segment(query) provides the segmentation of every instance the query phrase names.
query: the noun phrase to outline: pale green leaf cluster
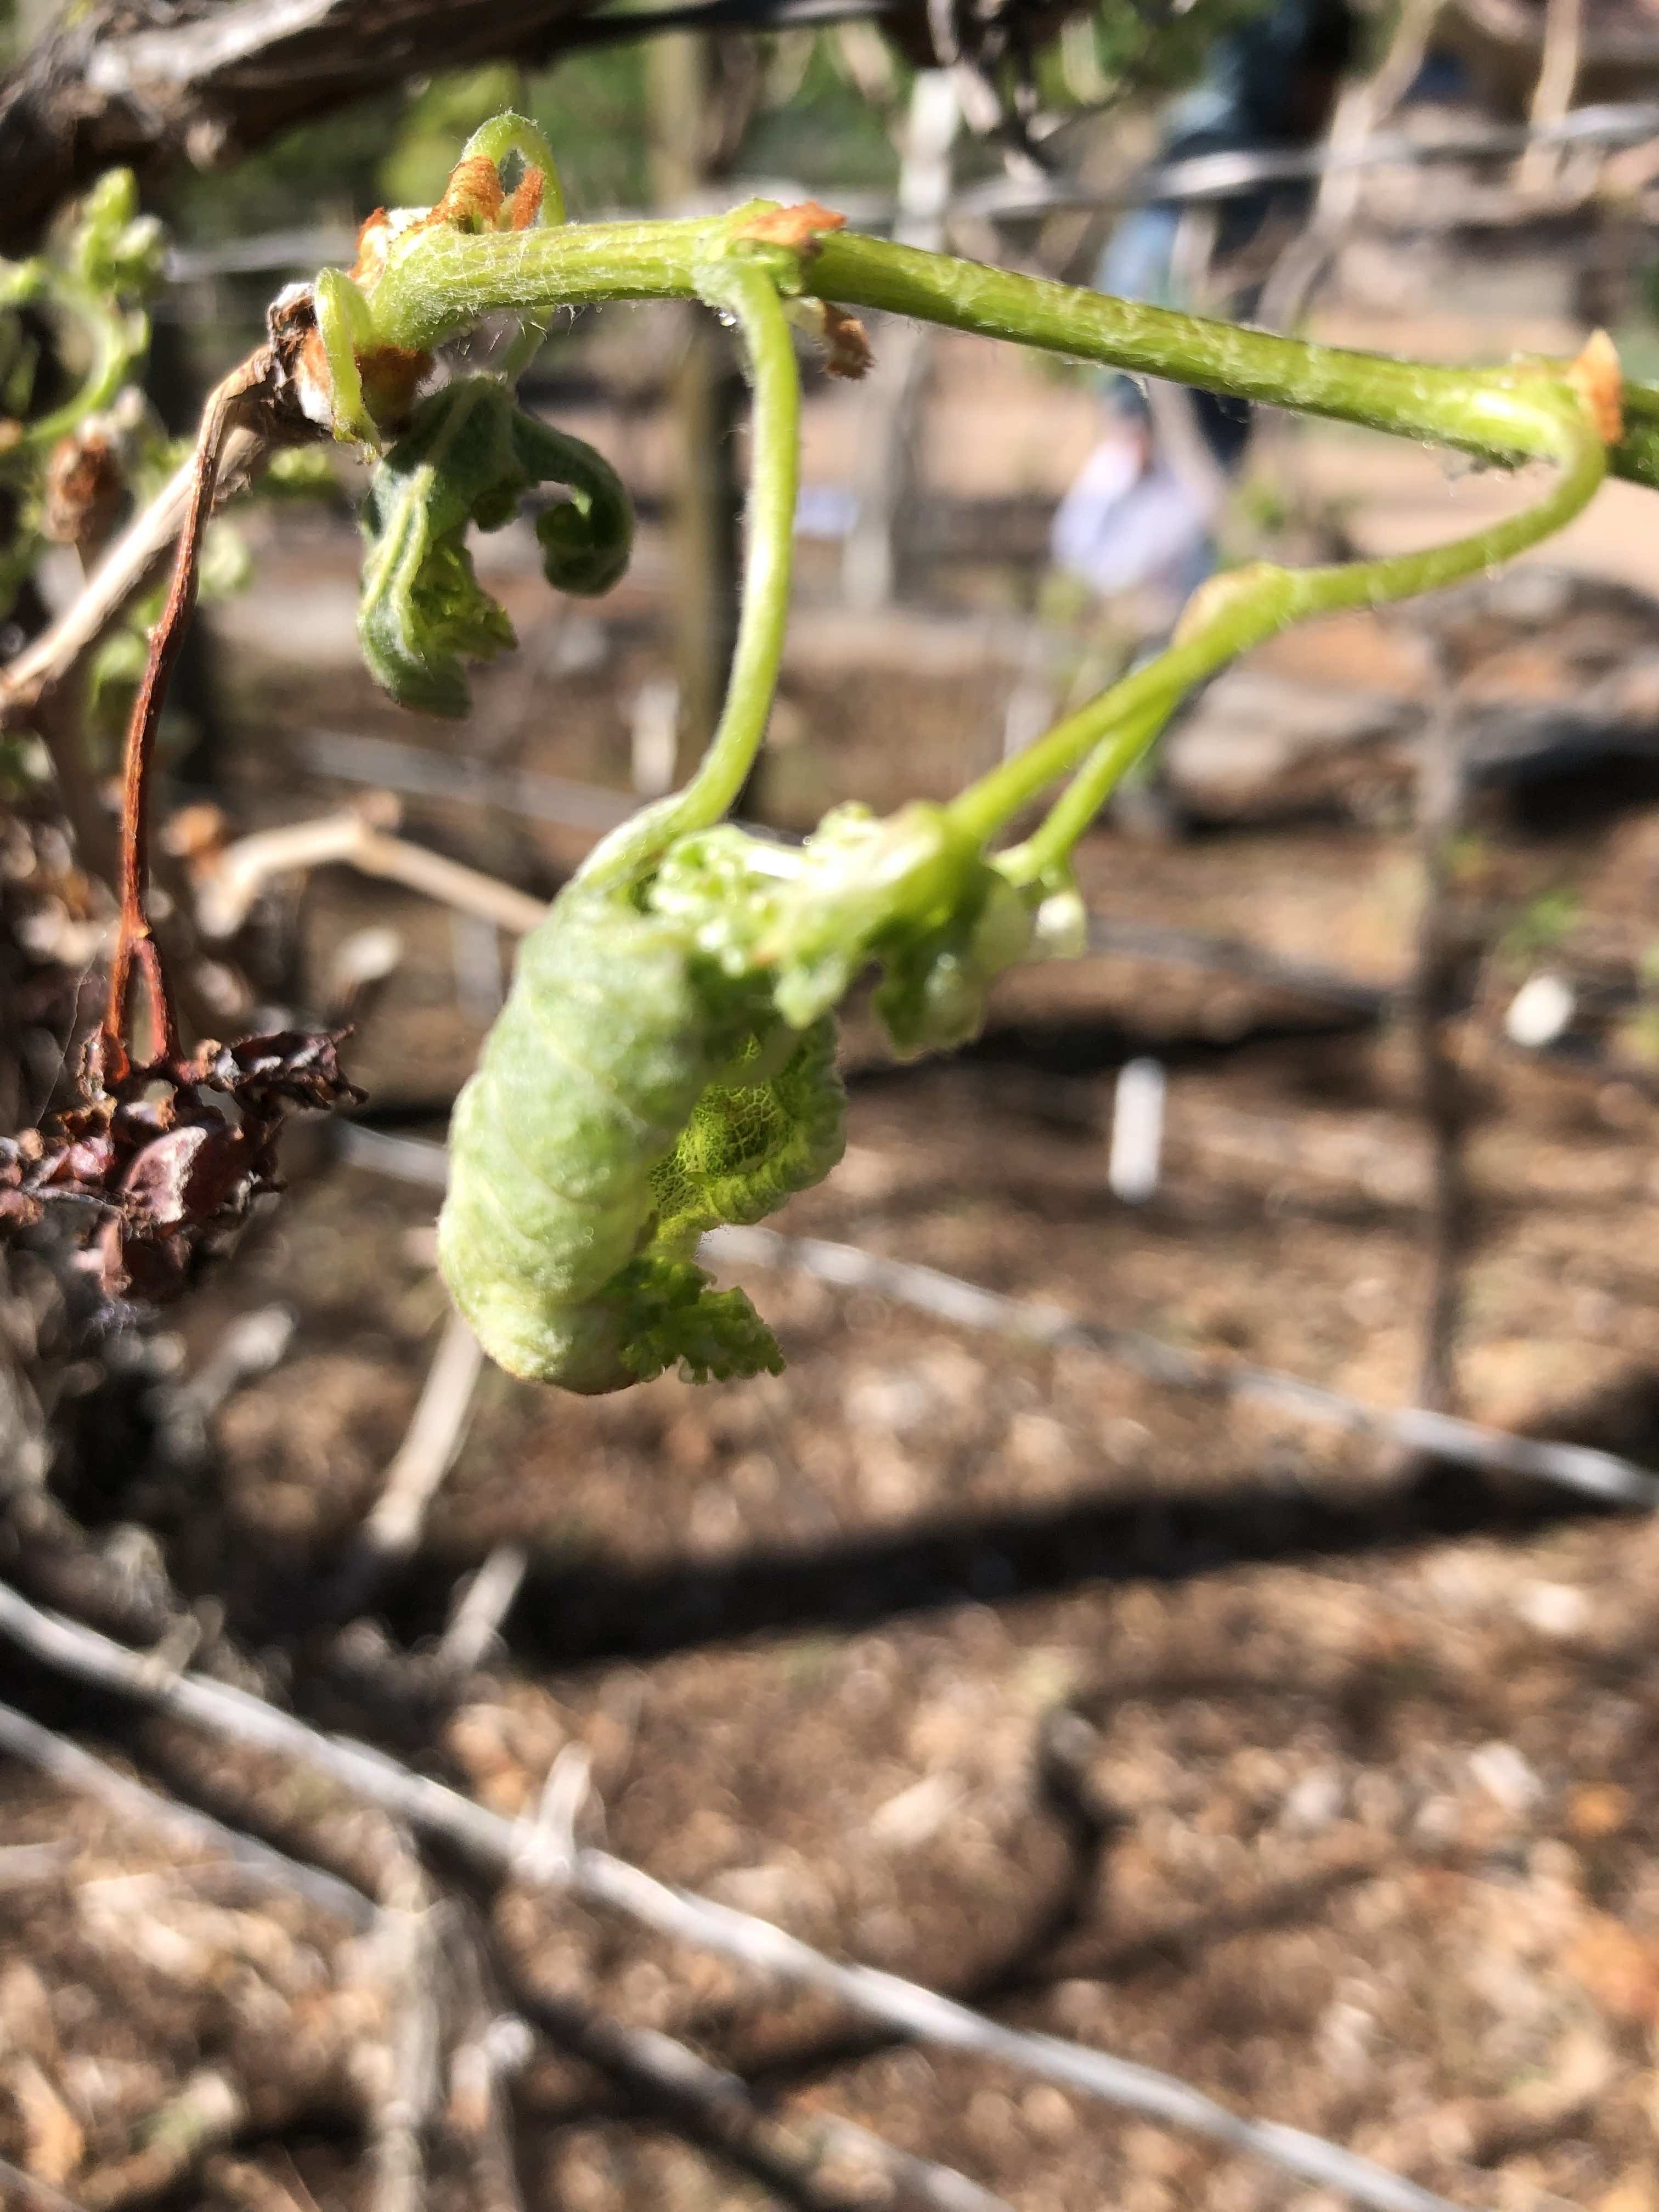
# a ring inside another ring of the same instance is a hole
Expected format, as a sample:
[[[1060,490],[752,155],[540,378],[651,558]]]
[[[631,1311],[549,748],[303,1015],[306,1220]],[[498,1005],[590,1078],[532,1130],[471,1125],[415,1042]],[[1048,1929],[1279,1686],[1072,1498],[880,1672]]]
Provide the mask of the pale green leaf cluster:
[[[874,1007],[904,1054],[957,1043],[978,1030],[994,975],[1034,951],[1042,894],[1015,886],[955,830],[945,809],[915,806],[888,821],[843,808],[799,852],[724,824],[673,841],[653,869],[623,883],[576,878],[525,945],[510,1000],[459,1102],[451,1133],[451,1188],[440,1226],[440,1259],[453,1296],[491,1355],[514,1372],[584,1392],[615,1389],[675,1364],[691,1380],[751,1374],[778,1364],[777,1346],[741,1292],[717,1292],[694,1261],[697,1238],[715,1225],[757,1221],[830,1172],[842,1152],[842,1090],[835,1069],[836,1008],[872,962],[882,970]]]
[[[163,239],[159,223],[139,214],[136,183],[129,170],[109,172],[89,190],[67,233],[48,251],[23,261],[0,260],[0,480],[15,507],[15,520],[0,556],[0,612],[4,612],[44,550],[43,496],[46,467],[60,442],[112,410],[142,364],[150,338],[146,302],[161,280]],[[61,326],[70,338],[65,351],[84,363],[77,386],[54,405],[40,406],[39,349],[24,308]]]
[[[75,276],[89,293],[112,301],[144,301],[159,289],[164,276],[165,234],[158,218],[140,214],[136,179],[129,169],[107,171],[88,191],[66,258]]]

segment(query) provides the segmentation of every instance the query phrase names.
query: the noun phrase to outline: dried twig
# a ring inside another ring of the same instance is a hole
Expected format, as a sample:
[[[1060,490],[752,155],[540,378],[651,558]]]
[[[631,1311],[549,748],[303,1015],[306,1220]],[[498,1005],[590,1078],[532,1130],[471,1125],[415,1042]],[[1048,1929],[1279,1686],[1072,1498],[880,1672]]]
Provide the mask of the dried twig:
[[[1416,78],[1443,0],[1407,0],[1399,13],[1386,52],[1370,76],[1347,84],[1340,98],[1327,138],[1329,164],[1320,172],[1314,204],[1304,227],[1276,258],[1255,312],[1266,328],[1290,329],[1297,322],[1358,210],[1365,171],[1358,155],[1376,139],[1380,127]]]
[[[1008,2028],[924,1987],[867,1967],[842,1966],[769,1923],[663,1883],[605,1851],[538,1833],[533,1824],[506,1819],[362,1743],[325,1735],[243,1691],[196,1677],[160,1674],[144,1657],[78,1624],[40,1610],[0,1584],[0,1632],[50,1666],[120,1692],[219,1736],[293,1757],[495,1875],[612,1908],[659,1933],[817,1991],[915,2040],[990,2057],[1265,2161],[1320,2187],[1338,2189],[1376,2212],[1452,2212],[1448,2201],[1355,2154],[1299,2130],[1238,2115],[1176,2078],[1058,2038]]]
[[[292,1308],[275,1303],[250,1310],[232,1318],[222,1330],[207,1358],[191,1373],[158,1383],[151,1393],[150,1407],[156,1421],[158,1447],[174,1464],[189,1465],[198,1462],[207,1452],[210,1422],[228,1397],[245,1382],[273,1370],[286,1354],[297,1323]]]
[[[240,2212],[302,2212],[299,2200],[255,2163],[222,2151],[204,2162],[201,2177],[217,2198],[224,2198]],[[318,2212],[307,2192],[307,2203],[310,2212]]]
[[[374,2179],[374,2212],[421,2212],[426,2199],[425,2136],[437,2108],[441,2087],[441,2029],[437,1997],[434,1915],[426,1883],[411,1861],[411,1895],[381,1908],[372,1942],[372,1972],[385,1987],[389,2030],[384,2052],[386,2075],[373,2103],[372,2159]]]
[[[176,1021],[145,905],[149,878],[149,804],[152,755],[171,670],[182,647],[196,596],[202,536],[213,501],[226,442],[242,404],[273,375],[274,355],[263,346],[225,377],[210,396],[201,416],[167,599],[151,635],[149,651],[127,731],[123,787],[119,910],[102,1037],[103,1075],[112,1082],[125,1071],[129,983],[135,963],[144,979],[149,1010],[151,1060],[175,1060],[180,1053]]]
[[[437,1647],[434,1659],[441,1669],[462,1675],[477,1670],[499,1637],[504,1621],[518,1594],[527,1569],[529,1554],[522,1546],[503,1543],[495,1547],[462,1588]]]
[[[181,2090],[151,2119],[143,2147],[114,2164],[104,2167],[79,2184],[84,2212],[118,2212],[127,2205],[145,2203],[171,2190],[246,2124],[250,2114],[244,2096],[228,2075],[214,2068],[203,2068],[191,2076]]]
[[[22,2171],[5,2159],[0,2157],[0,2188],[3,2188],[6,2212],[85,2212],[85,2209],[54,2187]]]
[[[850,2120],[816,2111],[796,2118],[776,2116],[759,2105],[744,2081],[661,2033],[606,2019],[584,2021],[574,2033],[561,2032],[580,2056],[610,2073],[671,2118],[680,2117],[712,2144],[734,2152],[766,2179],[784,2179],[797,2191],[815,2182],[825,2162],[831,2160],[879,2181],[891,2199],[939,2212],[1011,2212],[1006,2202],[955,2169],[898,2148]]]
[[[183,527],[195,490],[197,464],[193,453],[107,550],[64,612],[0,671],[0,726],[30,710],[43,691],[63,677],[143,585]],[[222,441],[216,495],[222,498],[259,465],[269,443],[261,432],[244,425],[232,427]]]
[[[483,1956],[483,1941],[469,1917],[453,1911],[446,1916],[441,1938],[457,2025],[448,2057],[445,2117],[449,2129],[466,2145],[471,2169],[471,2212],[522,2212],[504,2082],[525,2065],[535,2047],[532,2035],[525,2021],[502,2014],[493,2005]]]
[[[516,935],[533,927],[545,912],[545,904],[512,886],[386,832],[367,810],[348,809],[336,814],[253,834],[228,847],[198,895],[203,927],[211,936],[228,936],[241,926],[259,891],[273,878],[330,864],[348,865],[368,875],[396,881],[458,910],[478,916]]]
[[[1528,118],[1533,132],[1540,134],[1559,124],[1570,110],[1581,66],[1583,41],[1583,0],[1547,0],[1540,67]],[[1540,136],[1535,137],[1516,167],[1516,186],[1523,196],[1536,197],[1547,191],[1559,164],[1559,149]]]
[[[70,1838],[38,1844],[0,1845],[0,1890],[32,1886],[42,1882],[55,1881],[68,1869],[80,1852],[81,1845]]]
[[[329,1617],[342,1618],[361,1607],[392,1566],[410,1556],[416,1546],[428,1509],[461,1448],[483,1364],[483,1354],[471,1329],[458,1314],[450,1313],[404,1437],[386,1472],[381,1493],[362,1523],[323,1598]]]

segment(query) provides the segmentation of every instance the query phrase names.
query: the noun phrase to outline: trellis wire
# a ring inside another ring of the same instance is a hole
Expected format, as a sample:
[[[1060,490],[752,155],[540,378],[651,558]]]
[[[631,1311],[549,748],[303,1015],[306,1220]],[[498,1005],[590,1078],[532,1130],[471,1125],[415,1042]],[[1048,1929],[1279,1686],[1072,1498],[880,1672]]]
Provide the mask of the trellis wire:
[[[1217,152],[1152,165],[1114,185],[1097,185],[1056,177],[1025,182],[997,178],[963,189],[950,200],[945,215],[999,222],[1066,212],[1108,211],[1158,203],[1197,204],[1224,199],[1262,186],[1309,180],[1329,173],[1384,167],[1425,167],[1445,161],[1510,160],[1534,146],[1600,146],[1611,149],[1636,145],[1659,135],[1659,102],[1601,103],[1538,125],[1485,125],[1424,140],[1396,130],[1376,134],[1352,147]],[[174,246],[165,264],[169,280],[181,283],[218,276],[308,269],[354,258],[356,234],[339,227],[307,226],[281,229],[206,247]],[[896,204],[883,196],[855,194],[842,198],[842,211],[861,226],[878,229],[892,222]],[[734,201],[763,190],[772,195],[800,191],[779,179],[737,179],[724,189]],[[870,5],[849,5],[823,21],[838,21],[881,12]],[[677,18],[713,9],[665,10]],[[839,6],[839,0],[813,0],[814,5]]]
[[[1610,1452],[1559,1441],[1529,1438],[1419,1407],[1390,1409],[1279,1370],[1197,1355],[1145,1331],[1092,1322],[1056,1304],[1010,1296],[934,1268],[834,1241],[792,1236],[762,1226],[727,1226],[708,1232],[699,1249],[705,1260],[803,1273],[838,1288],[872,1292],[963,1328],[1019,1339],[1051,1349],[1077,1346],[1126,1366],[1162,1386],[1216,1398],[1267,1403],[1306,1419],[1386,1440],[1449,1463],[1550,1483],[1607,1504],[1649,1510],[1659,1507],[1659,1474]],[[447,1149],[435,1143],[343,1122],[338,1128],[339,1155],[349,1164],[438,1189],[447,1180]]]
[[[621,793],[531,770],[500,769],[395,740],[313,728],[300,739],[303,758],[316,773],[335,780],[505,809],[588,835],[599,835],[632,811],[633,801]],[[1087,917],[1090,952],[1231,975],[1291,995],[1320,999],[1378,1023],[1408,1006],[1410,983],[1372,981],[1315,962],[1291,960],[1238,939],[1096,912]],[[1651,1087],[1651,1071],[1606,1055],[1565,1036],[1534,1045],[1504,1030],[1498,1040],[1504,1046],[1569,1074],[1593,1080]]]

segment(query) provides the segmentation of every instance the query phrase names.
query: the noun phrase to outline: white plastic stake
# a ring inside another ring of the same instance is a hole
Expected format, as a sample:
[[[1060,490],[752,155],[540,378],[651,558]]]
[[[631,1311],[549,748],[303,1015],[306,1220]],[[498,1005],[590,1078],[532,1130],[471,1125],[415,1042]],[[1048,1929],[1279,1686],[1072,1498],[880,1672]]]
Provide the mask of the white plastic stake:
[[[1161,1063],[1144,1056],[1127,1062],[1120,1072],[1115,1089],[1108,1181],[1112,1193],[1127,1205],[1144,1204],[1154,1195],[1159,1183],[1167,1077]]]

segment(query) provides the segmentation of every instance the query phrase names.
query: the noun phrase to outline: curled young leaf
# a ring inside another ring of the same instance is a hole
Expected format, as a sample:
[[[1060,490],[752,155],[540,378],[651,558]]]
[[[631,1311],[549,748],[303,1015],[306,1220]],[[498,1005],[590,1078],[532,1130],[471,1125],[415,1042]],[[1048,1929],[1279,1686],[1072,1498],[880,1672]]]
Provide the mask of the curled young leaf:
[[[740,1292],[715,1292],[694,1261],[697,1238],[716,1224],[754,1222],[828,1173],[842,1152],[842,1092],[834,1066],[836,1005],[872,960],[886,969],[876,1003],[899,1049],[910,1053],[958,1042],[980,1026],[989,981],[1030,945],[1032,903],[955,832],[944,810],[917,805],[887,822],[845,809],[799,853],[724,825],[681,838],[629,878],[576,878],[525,945],[511,997],[459,1103],[451,1134],[451,1181],[439,1230],[440,1261],[453,1297],[492,1357],[515,1373],[586,1393],[616,1389],[677,1364],[690,1379],[748,1375],[778,1365],[777,1346]]]
[[[492,1357],[512,1372],[587,1394],[617,1389],[678,1364],[691,1380],[754,1374],[781,1364],[775,1343],[741,1291],[715,1292],[693,1259],[697,1237],[719,1222],[754,1221],[827,1173],[842,1150],[842,1099],[829,1021],[797,1037],[775,1019],[763,984],[729,975],[701,949],[685,915],[642,911],[628,892],[589,890],[578,880],[524,945],[512,994],[458,1103],[451,1135],[451,1181],[439,1228],[440,1263],[455,1300]]]
[[[371,673],[399,703],[430,713],[459,717],[469,708],[465,662],[488,659],[515,642],[507,612],[479,584],[465,540],[469,525],[495,530],[511,520],[526,492],[545,482],[567,487],[568,500],[545,511],[537,525],[548,578],[562,590],[590,593],[610,588],[626,566],[631,544],[632,513],[619,479],[592,449],[523,413],[506,387],[482,375],[451,383],[420,403],[406,430],[376,467],[362,514],[367,551],[358,630]]]

